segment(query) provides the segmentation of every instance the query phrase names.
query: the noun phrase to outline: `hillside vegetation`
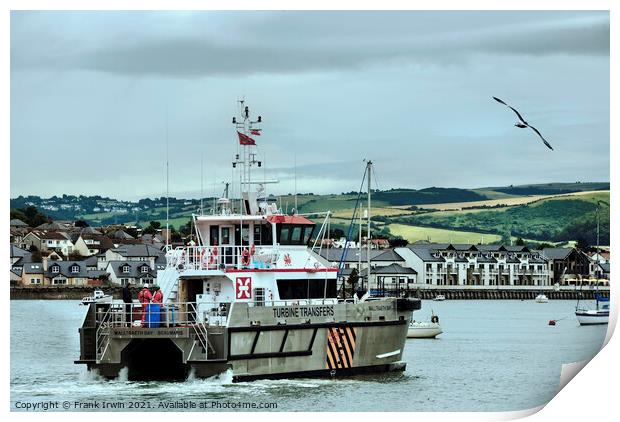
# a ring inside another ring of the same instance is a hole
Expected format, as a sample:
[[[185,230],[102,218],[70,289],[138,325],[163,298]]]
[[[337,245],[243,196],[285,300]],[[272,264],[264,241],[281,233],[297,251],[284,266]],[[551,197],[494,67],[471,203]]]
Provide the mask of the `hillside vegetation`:
[[[609,203],[609,193],[596,193],[594,194],[544,199],[530,204],[518,205],[501,209],[452,212],[437,212],[423,213],[406,216],[397,216],[388,218],[390,223],[394,223],[473,232],[491,233],[505,236],[510,235],[546,241],[561,241],[581,239],[590,244],[596,244],[596,219],[597,201],[602,200]],[[601,244],[609,244],[609,208],[606,204],[601,209],[601,215],[600,240]]]

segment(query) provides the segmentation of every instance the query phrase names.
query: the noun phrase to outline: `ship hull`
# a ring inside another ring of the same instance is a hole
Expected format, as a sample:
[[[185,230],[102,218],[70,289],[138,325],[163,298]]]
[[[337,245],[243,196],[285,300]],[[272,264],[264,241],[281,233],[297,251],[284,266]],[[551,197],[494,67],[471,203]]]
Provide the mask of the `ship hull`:
[[[410,317],[414,309],[419,309],[419,302],[391,299],[363,303],[308,306],[262,307],[235,306],[231,311],[229,326],[204,326],[203,342],[190,327],[182,326],[145,329],[133,327],[112,328],[108,336],[109,340],[105,347],[95,346],[95,350],[106,350],[97,356],[84,356],[78,363],[84,363],[104,377],[116,378],[125,367],[129,380],[172,379],[182,380],[190,376],[197,378],[208,378],[229,371],[234,381],[305,377],[337,377],[404,370],[406,365],[402,360]],[[97,330],[82,330],[82,336],[96,336]],[[155,373],[148,368],[168,368],[167,374]],[[306,318],[299,315],[318,315],[322,316]],[[82,337],[82,344],[87,343],[88,339]]]

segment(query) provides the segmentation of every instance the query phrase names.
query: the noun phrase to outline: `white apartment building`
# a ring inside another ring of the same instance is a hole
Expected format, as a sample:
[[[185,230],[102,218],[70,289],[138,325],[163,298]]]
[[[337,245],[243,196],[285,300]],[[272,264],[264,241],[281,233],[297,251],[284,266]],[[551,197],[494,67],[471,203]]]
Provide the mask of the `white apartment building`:
[[[405,266],[414,269],[417,273],[417,283],[429,285],[465,286],[547,286],[551,285],[547,260],[542,255],[540,251],[532,250],[524,246],[455,244],[415,244],[394,250],[405,259]]]

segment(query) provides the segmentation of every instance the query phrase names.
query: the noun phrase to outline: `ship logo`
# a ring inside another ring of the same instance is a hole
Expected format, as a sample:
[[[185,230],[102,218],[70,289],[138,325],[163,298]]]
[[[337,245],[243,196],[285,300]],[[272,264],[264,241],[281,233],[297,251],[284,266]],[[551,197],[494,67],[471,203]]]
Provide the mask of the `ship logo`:
[[[289,255],[288,253],[284,255],[284,262],[285,266],[291,266],[292,262],[290,254]]]
[[[236,299],[251,299],[251,291],[252,281],[251,277],[236,277]]]

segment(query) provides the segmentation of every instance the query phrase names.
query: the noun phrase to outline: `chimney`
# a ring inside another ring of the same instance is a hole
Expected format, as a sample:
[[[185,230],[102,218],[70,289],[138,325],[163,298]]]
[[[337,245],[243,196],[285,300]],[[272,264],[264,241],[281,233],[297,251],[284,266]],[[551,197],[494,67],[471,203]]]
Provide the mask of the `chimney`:
[[[43,256],[42,259],[43,270],[46,271],[48,270],[48,258],[47,256]]]

